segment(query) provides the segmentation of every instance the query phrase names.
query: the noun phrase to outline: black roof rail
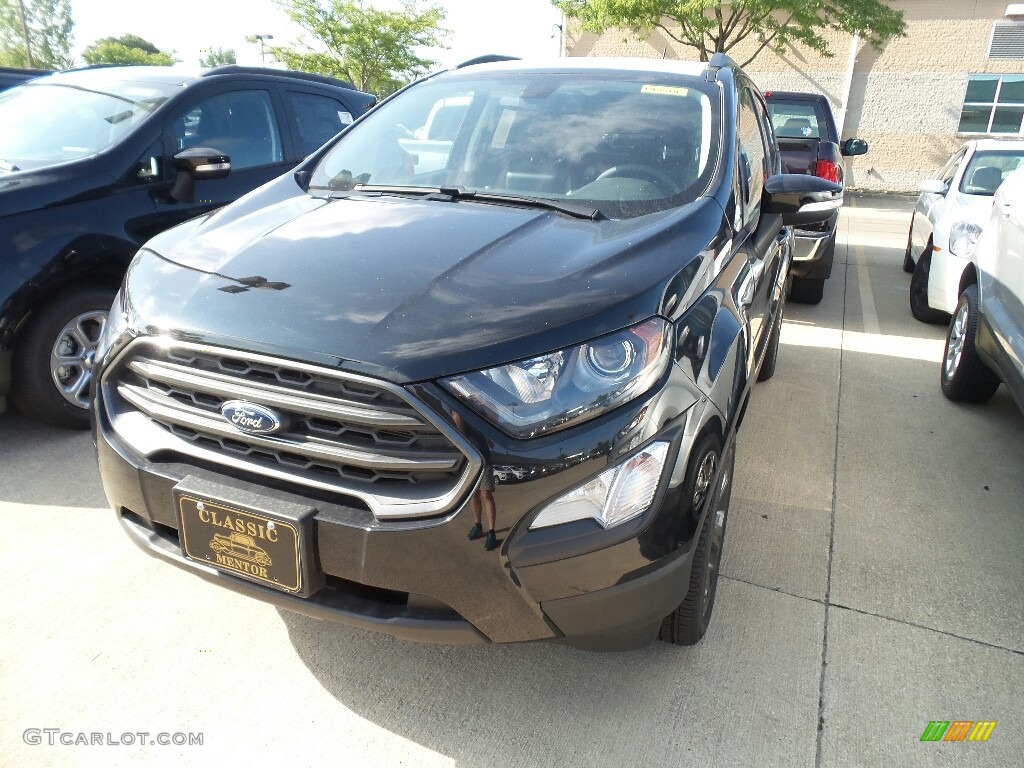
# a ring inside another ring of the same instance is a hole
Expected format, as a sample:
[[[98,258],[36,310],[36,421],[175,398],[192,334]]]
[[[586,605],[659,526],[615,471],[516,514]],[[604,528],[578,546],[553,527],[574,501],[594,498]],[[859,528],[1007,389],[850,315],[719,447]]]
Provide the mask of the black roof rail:
[[[0,66],[0,73],[20,75],[18,74],[37,75],[51,74],[54,70],[31,68],[16,67]]]
[[[337,86],[340,85],[351,90],[358,90],[352,83],[338,78],[301,71],[264,67],[243,66],[234,64],[226,64],[202,71],[202,77],[229,74],[250,74],[288,77]]]
[[[722,52],[715,52],[711,57],[708,63],[707,74],[706,79],[710,81],[716,78],[718,71],[723,68],[738,68],[739,65],[729,56]]]
[[[460,63],[453,67],[453,70],[480,64],[508,61],[514,61],[521,60],[521,57],[496,54],[485,54]]]

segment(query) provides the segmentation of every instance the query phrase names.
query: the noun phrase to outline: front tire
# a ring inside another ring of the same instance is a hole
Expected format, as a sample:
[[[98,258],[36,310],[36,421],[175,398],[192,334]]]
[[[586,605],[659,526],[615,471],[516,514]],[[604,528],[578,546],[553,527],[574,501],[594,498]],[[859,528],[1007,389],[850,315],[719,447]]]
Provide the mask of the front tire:
[[[948,329],[942,365],[940,371],[940,383],[944,395],[953,401],[980,403],[989,400],[998,388],[1000,380],[978,356],[976,346],[976,338],[979,319],[979,298],[977,285],[970,285],[963,292]]]
[[[917,261],[912,275],[909,294],[910,306],[913,316],[919,321],[931,324],[943,323],[948,316],[944,312],[931,308],[928,302],[928,290],[931,256],[923,254]],[[931,250],[931,241],[928,242],[924,253],[928,254]]]
[[[104,327],[115,293],[112,289],[91,287],[60,294],[31,318],[15,349],[12,370],[12,402],[24,415],[55,426],[72,429],[86,429],[89,424],[89,404],[92,387],[92,359]]]
[[[729,506],[735,457],[735,442],[727,453],[716,476],[715,469],[721,455],[721,442],[717,435],[709,434],[698,444],[684,484],[684,498],[690,502],[692,514],[704,516],[693,558],[688,590],[681,604],[663,621],[659,637],[663,641],[677,645],[690,646],[699,642],[705,634],[710,623],[716,593]]]

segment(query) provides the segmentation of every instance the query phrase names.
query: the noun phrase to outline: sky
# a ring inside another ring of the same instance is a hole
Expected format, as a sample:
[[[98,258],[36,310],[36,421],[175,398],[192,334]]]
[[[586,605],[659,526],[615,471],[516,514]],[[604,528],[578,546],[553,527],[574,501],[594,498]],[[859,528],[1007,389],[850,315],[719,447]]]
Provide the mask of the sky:
[[[99,38],[131,33],[147,39],[163,50],[173,50],[183,63],[196,66],[203,52],[212,48],[234,48],[239,64],[260,65],[260,46],[245,42],[247,34],[272,34],[275,38],[270,44],[285,45],[297,41],[303,33],[272,0],[176,0],[170,4],[144,0],[71,0],[75,24],[74,53],[80,64],[80,51]],[[431,51],[432,57],[446,67],[486,53],[498,53],[529,58],[558,56],[560,13],[552,7],[550,0],[438,0],[448,14],[443,25],[450,30],[448,50]],[[381,7],[395,5],[384,0],[372,3]]]

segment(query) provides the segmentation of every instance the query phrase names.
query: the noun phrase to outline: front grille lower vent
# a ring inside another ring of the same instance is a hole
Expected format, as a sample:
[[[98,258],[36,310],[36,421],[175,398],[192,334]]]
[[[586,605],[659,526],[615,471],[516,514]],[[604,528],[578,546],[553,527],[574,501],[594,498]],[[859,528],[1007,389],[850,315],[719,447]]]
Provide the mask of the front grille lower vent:
[[[104,392],[116,431],[143,455],[163,449],[308,486],[352,494],[366,502],[377,517],[414,517],[444,513],[461,495],[476,474],[478,459],[467,443],[424,412],[403,389],[387,383],[275,358],[178,342],[135,341],[104,378]],[[279,416],[283,427],[273,434],[250,434],[240,431],[220,414],[228,401],[242,401],[271,409]]]

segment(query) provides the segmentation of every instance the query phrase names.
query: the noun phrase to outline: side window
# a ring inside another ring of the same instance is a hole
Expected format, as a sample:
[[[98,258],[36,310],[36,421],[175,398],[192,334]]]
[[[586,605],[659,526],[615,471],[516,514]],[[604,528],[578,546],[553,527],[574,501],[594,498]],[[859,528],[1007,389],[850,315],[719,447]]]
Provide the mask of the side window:
[[[297,124],[299,151],[303,157],[312,153],[353,121],[353,116],[341,102],[326,96],[302,92],[288,91],[287,96]]]
[[[767,170],[767,158],[764,139],[753,101],[748,90],[744,88],[740,93],[738,116],[739,120],[738,131],[738,168],[743,200],[744,222],[757,220]]]
[[[281,141],[269,93],[262,90],[245,90],[218,94],[203,100],[172,124],[174,144],[178,150],[200,146],[221,150],[230,157],[233,171],[282,162],[283,156]]]

